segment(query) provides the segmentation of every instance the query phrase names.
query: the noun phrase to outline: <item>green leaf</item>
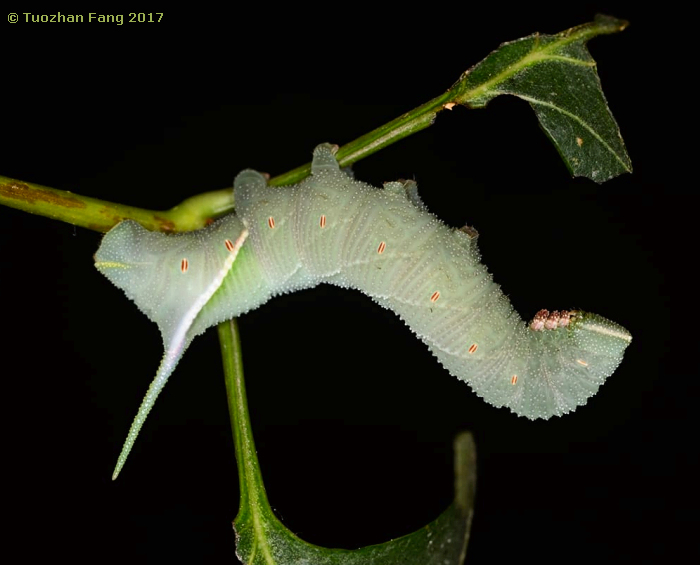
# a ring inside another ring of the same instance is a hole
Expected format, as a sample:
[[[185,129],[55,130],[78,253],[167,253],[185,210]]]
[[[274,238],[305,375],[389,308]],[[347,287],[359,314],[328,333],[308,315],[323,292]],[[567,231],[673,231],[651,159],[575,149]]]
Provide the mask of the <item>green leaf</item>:
[[[534,110],[542,127],[553,142],[573,175],[587,177],[600,183],[632,169],[619,129],[607,105],[596,69],[596,64],[585,45],[588,40],[598,35],[614,33],[625,29],[627,22],[606,16],[597,16],[594,22],[582,25],[554,35],[536,34],[503,44],[482,61],[464,73],[451,90],[458,95],[451,101],[473,108],[481,108],[497,95],[510,94],[526,100]]]
[[[234,522],[237,542],[237,556],[246,565],[458,565],[464,562],[472,516],[476,477],[475,448],[471,433],[459,434],[454,442],[455,460],[455,500],[438,518],[416,532],[384,543],[355,550],[328,549],[304,542],[287,529],[274,515],[268,502],[254,445],[246,399],[238,330],[235,319],[218,325],[230,413],[237,458],[241,496],[239,512]]]
[[[544,130],[551,138],[574,176],[585,176],[601,183],[624,172],[631,172],[631,164],[617,125],[607,106],[593,60],[585,46],[590,38],[623,30],[628,22],[605,16],[598,16],[593,23],[585,24],[554,35],[537,34],[504,44],[461,76],[460,80],[439,96],[340,147],[337,157],[341,166],[346,167],[404,138],[431,126],[439,112],[459,104],[474,108],[484,107],[495,96],[508,93],[528,101],[535,111]],[[234,211],[233,192],[229,189],[197,194],[169,210],[152,211],[82,196],[73,193],[0,176],[0,204],[42,215],[105,233],[123,219],[134,219],[152,231],[177,232],[199,229],[215,218]],[[276,186],[297,183],[310,173],[310,162],[270,179],[269,184]]]

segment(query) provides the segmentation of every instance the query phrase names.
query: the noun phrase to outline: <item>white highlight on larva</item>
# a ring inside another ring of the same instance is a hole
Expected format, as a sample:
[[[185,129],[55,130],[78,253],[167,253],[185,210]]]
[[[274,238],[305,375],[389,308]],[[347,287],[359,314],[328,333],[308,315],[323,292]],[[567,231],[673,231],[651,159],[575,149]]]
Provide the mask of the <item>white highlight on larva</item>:
[[[188,331],[191,327],[194,320],[213,295],[219,288],[234,262],[249,233],[247,229],[243,229],[233,245],[223,264],[213,278],[187,309],[182,317],[177,320],[175,329],[155,378],[148,390],[129,431],[112,476],[112,480],[116,479],[120,472],[148,415],[167,380],[177,365],[189,342]],[[185,258],[181,262],[182,272],[186,272],[190,262]]]
[[[581,327],[585,329],[599,334],[616,338],[622,339],[630,344],[632,338],[630,334],[626,332],[619,331],[613,328],[604,326],[594,322],[584,321]]]
[[[475,248],[476,231],[469,227],[454,231],[431,216],[418,197],[414,183],[389,183],[383,191],[351,179],[340,169],[331,146],[321,145],[315,150],[311,177],[294,187],[270,189],[261,174],[247,169],[235,178],[236,213],[222,219],[198,234],[169,236],[152,234],[128,221],[106,235],[95,257],[97,268],[128,295],[162,329],[166,355],[132,425],[115,470],[116,478],[159,392],[192,339],[210,326],[259,306],[274,295],[323,282],[349,284],[396,311],[453,375],[467,382],[485,401],[531,419],[563,415],[582,405],[615,369],[632,337],[623,327],[594,314],[578,311],[539,311],[529,325],[524,325],[481,263]],[[415,241],[418,232],[446,244],[438,254],[426,253],[430,241]],[[386,258],[358,257],[374,249],[379,256],[387,250],[387,238],[394,246]],[[240,269],[231,268],[251,229],[247,252],[240,255]],[[177,260],[182,274],[189,270],[189,256],[194,260],[193,274],[188,278],[176,276]],[[343,261],[338,244],[346,251],[356,250],[354,261]],[[402,280],[414,280],[420,275],[420,285],[401,285]],[[153,256],[162,257],[171,268],[162,269],[162,261],[150,261]],[[357,207],[359,201],[373,212],[370,217]],[[329,225],[328,217],[335,219],[332,231],[318,232]],[[277,219],[285,229],[274,231]],[[336,262],[328,276],[329,259]],[[302,269],[310,276],[293,276]],[[223,284],[228,275],[236,284]],[[160,282],[155,293],[152,281]],[[268,276],[260,278],[263,266]],[[441,298],[441,308],[433,306]]]

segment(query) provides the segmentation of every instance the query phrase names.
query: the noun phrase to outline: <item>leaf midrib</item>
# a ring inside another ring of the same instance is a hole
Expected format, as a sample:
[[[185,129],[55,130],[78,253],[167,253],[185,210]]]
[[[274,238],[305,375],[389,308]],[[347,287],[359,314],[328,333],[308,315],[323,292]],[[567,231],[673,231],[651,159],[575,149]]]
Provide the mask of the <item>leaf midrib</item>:
[[[502,92],[490,89],[493,85],[501,83],[522,70],[540,63],[552,60],[561,61],[566,63],[584,66],[595,67],[596,61],[585,61],[571,57],[566,57],[561,55],[551,54],[552,51],[580,39],[586,33],[581,33],[562,38],[543,47],[540,47],[539,40],[540,35],[536,36],[534,45],[530,52],[523,57],[518,61],[510,65],[494,77],[464,94],[465,101],[471,99],[477,98],[490,93],[498,94]]]

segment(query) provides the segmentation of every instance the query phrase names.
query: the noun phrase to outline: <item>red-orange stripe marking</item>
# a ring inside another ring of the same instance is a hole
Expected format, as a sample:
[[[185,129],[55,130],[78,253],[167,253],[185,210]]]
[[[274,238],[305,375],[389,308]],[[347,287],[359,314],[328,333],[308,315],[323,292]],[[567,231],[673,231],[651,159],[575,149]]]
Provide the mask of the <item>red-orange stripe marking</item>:
[[[478,345],[477,344],[473,344],[469,347],[468,352],[470,354],[471,354],[475,353],[478,347]]]
[[[228,251],[230,252],[234,250],[234,244],[228,239],[225,240],[225,245]]]
[[[275,222],[273,217],[271,215],[268,219],[268,225],[272,230],[275,226]]]
[[[320,227],[323,228],[326,226],[326,217],[325,215],[321,215],[320,220]]]
[[[187,259],[185,258],[183,258],[181,262],[181,269],[182,273],[186,273],[187,272],[189,267],[189,263]]]
[[[514,385],[517,383],[518,377],[517,375],[513,375],[511,378],[511,384]]]
[[[434,303],[438,300],[440,296],[440,292],[438,290],[431,295],[430,301]]]
[[[384,252],[384,251],[386,247],[386,243],[383,241],[381,242],[380,243],[376,253],[381,254]]]

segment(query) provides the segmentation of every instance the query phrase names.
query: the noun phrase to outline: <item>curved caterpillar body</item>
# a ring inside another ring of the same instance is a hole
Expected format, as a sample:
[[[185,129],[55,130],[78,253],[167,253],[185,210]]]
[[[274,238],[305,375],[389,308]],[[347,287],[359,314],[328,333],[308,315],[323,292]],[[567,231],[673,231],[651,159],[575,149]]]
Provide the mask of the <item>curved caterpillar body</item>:
[[[453,230],[426,211],[413,182],[389,182],[381,190],[351,178],[338,167],[333,147],[325,143],[314,150],[311,176],[296,186],[269,188],[262,174],[246,169],[236,177],[234,188],[236,212],[199,231],[169,236],[148,231],[133,221],[123,221],[105,236],[95,258],[97,268],[126,293],[161,330],[166,354],[132,425],[114,474],[116,478],[151,407],[191,340],[211,326],[254,309],[277,294],[327,283],[358,289],[401,317],[453,375],[467,382],[477,394],[496,407],[505,406],[517,414],[533,419],[562,415],[585,403],[619,364],[632,336],[622,327],[593,313],[540,311],[528,326],[516,313],[479,258],[474,230]]]

